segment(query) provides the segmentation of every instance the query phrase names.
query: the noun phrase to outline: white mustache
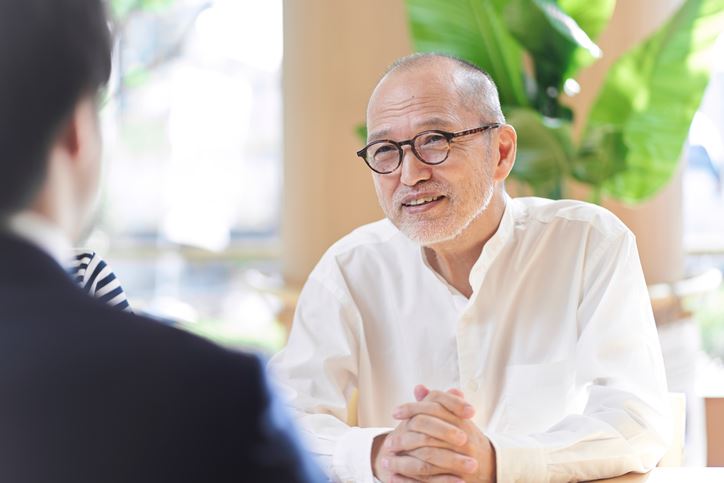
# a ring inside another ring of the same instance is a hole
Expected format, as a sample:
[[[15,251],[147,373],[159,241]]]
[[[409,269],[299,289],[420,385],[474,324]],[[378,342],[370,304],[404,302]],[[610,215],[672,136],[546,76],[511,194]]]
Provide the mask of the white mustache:
[[[416,185],[415,189],[402,188],[394,193],[393,198],[393,206],[397,206],[401,205],[404,198],[411,195],[415,195],[426,192],[433,191],[438,194],[449,197],[448,188],[446,184],[436,181],[429,181],[419,185]]]

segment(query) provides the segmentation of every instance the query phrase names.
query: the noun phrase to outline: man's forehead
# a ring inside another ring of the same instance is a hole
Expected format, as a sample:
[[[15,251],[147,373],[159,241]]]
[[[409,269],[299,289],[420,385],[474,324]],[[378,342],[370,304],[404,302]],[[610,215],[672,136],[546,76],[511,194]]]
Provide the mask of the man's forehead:
[[[435,128],[440,128],[452,125],[458,121],[460,107],[460,100],[457,92],[450,83],[441,82],[438,76],[432,75],[427,78],[421,75],[413,76],[406,72],[382,80],[375,90],[368,105],[367,114],[367,121],[370,139],[382,137],[388,134],[392,125],[404,124],[416,129]]]
[[[452,77],[443,73],[420,68],[388,73],[376,86],[370,98],[368,110],[415,102],[423,102],[436,99],[453,97],[455,93]]]

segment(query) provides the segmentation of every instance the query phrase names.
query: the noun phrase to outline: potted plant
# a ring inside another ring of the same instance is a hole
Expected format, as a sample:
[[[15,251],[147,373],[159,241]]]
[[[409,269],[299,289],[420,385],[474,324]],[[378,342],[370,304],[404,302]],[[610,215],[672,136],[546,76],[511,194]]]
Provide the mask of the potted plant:
[[[666,23],[646,39],[622,55],[608,72],[603,85],[586,119],[579,139],[572,136],[573,112],[561,101],[577,92],[576,74],[603,54],[594,41],[606,26],[615,6],[615,0],[406,0],[412,38],[416,51],[446,52],[472,62],[490,73],[498,85],[504,111],[509,121],[519,132],[518,157],[511,176],[527,185],[535,194],[553,198],[565,197],[567,181],[574,180],[589,187],[592,201],[599,202],[604,196],[630,203],[638,203],[651,197],[667,184],[676,170],[692,119],[699,105],[709,78],[709,57],[715,40],[724,29],[724,0],[686,0]]]

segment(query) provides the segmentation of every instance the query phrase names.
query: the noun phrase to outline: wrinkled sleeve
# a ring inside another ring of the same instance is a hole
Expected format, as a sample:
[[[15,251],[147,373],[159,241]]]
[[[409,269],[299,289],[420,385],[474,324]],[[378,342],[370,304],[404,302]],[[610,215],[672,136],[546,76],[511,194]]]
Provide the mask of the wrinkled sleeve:
[[[248,379],[248,387],[254,387],[255,391],[250,393],[259,396],[252,429],[254,436],[254,444],[246,455],[251,461],[244,476],[248,479],[273,483],[321,483],[327,480],[321,470],[302,449],[296,433],[296,427],[268,383],[262,362],[257,359],[254,370]]]
[[[576,353],[577,385],[587,388],[587,402],[582,413],[569,415],[543,433],[525,435],[489,434],[496,451],[498,482],[562,482],[599,479],[629,472],[646,472],[653,468],[664,454],[668,445],[671,422],[662,356],[649,299],[633,235],[626,230],[599,246],[586,261],[577,314],[578,338]]]
[[[348,425],[348,414],[358,386],[358,363],[360,350],[363,343],[361,317],[349,295],[344,289],[313,273],[303,288],[296,310],[287,346],[270,361],[269,367],[272,375],[298,419],[308,447],[317,457],[332,480],[346,482],[364,482],[373,481],[370,459],[371,444],[375,436],[391,430],[390,428],[361,428]]]

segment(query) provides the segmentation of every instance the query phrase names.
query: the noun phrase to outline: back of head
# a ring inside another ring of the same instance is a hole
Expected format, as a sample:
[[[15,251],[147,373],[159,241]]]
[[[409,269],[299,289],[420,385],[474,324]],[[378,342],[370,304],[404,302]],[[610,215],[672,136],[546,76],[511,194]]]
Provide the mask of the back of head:
[[[81,98],[87,95],[95,95],[109,78],[111,61],[111,39],[103,0],[0,0],[0,218],[6,217],[26,206],[38,190],[45,176],[47,160],[52,141]]]

